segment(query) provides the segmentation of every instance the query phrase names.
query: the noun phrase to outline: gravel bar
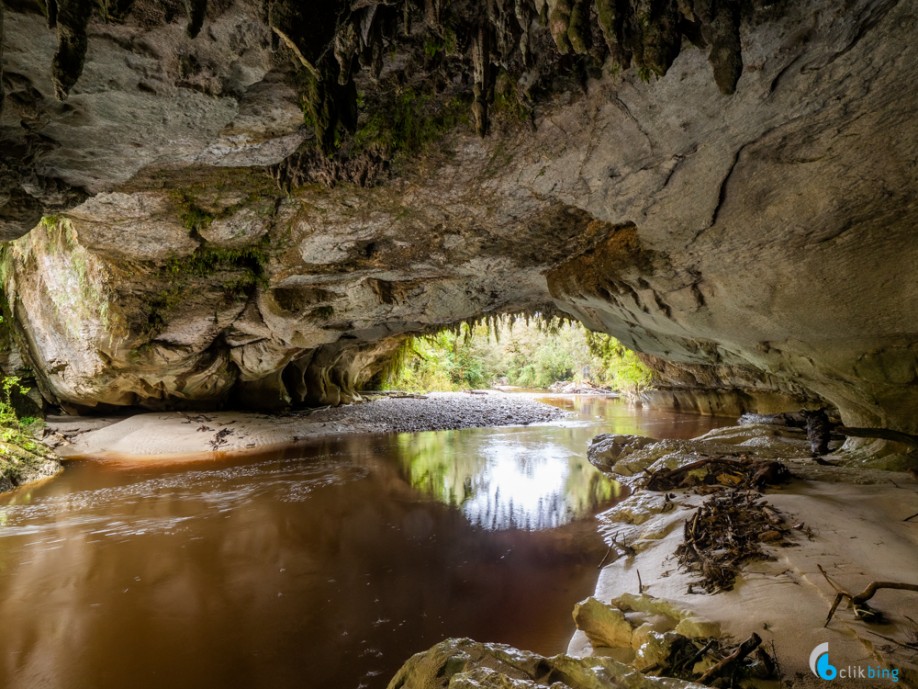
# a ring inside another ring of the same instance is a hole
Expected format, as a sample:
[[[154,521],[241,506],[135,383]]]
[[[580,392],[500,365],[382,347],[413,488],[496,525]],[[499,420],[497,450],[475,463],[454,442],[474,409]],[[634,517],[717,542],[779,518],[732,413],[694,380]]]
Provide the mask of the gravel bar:
[[[565,417],[568,413],[558,408],[521,395],[490,392],[486,393],[434,393],[418,397],[385,397],[364,403],[301,413],[311,422],[332,421],[368,432],[412,432],[494,426],[523,425],[553,421]]]

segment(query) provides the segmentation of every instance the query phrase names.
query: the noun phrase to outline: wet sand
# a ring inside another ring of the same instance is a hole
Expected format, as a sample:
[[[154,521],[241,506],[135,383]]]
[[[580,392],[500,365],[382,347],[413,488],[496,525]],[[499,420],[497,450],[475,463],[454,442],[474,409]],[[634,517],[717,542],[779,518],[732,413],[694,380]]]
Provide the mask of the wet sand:
[[[918,519],[903,521],[918,511],[918,482],[906,473],[818,465],[800,456],[785,459],[796,478],[786,485],[768,488],[763,497],[787,516],[788,523],[808,526],[812,536],[797,530],[791,547],[765,547],[772,559],[746,563],[732,591],[706,594],[696,585],[692,594],[688,585],[700,577],[680,569],[674,554],[683,539],[683,524],[705,497],[681,490],[676,494],[674,510],[654,514],[640,524],[626,523],[642,501],[664,500],[662,495],[641,490],[599,517],[608,539],[612,533],[634,546],[638,554],[618,560],[602,569],[594,595],[605,602],[625,592],[637,593],[639,570],[646,594],[677,601],[705,618],[717,621],[738,642],[758,632],[768,650],[774,649],[788,687],[823,687],[826,682],[813,676],[808,667],[809,653],[818,644],[829,641],[831,661],[838,667],[878,665],[900,668],[899,686],[913,686],[918,673],[915,650],[906,646],[918,632],[918,592],[881,590],[868,602],[887,616],[887,624],[868,624],[856,617],[845,601],[839,606],[831,622],[823,627],[836,593],[817,568],[821,565],[830,577],[856,595],[873,581],[918,583]],[[576,633],[568,650],[573,655],[590,655],[593,650],[583,632]],[[832,686],[895,686],[890,679],[845,681],[840,676]],[[839,461],[839,456],[828,456],[829,461]]]
[[[213,458],[214,454],[258,452],[267,449],[325,437],[356,433],[408,432],[532,424],[556,420],[567,415],[557,408],[520,395],[489,392],[485,393],[434,393],[421,397],[382,397],[365,403],[272,415],[231,411],[199,413],[189,412],[143,413],[117,418],[49,417],[46,440],[63,459],[85,457],[132,459],[181,457],[185,460]]]

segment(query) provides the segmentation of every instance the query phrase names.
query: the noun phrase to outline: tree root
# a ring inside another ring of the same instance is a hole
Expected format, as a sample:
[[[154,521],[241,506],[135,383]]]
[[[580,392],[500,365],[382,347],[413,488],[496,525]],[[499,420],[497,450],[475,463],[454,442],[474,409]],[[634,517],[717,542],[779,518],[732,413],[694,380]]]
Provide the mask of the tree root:
[[[869,623],[878,623],[884,620],[883,613],[865,604],[881,589],[889,589],[913,591],[918,592],[918,584],[883,581],[876,581],[869,583],[865,589],[859,594],[852,594],[830,578],[821,565],[817,565],[819,571],[836,592],[836,596],[827,616],[824,627],[828,625],[842,600],[847,598],[857,617]]]
[[[859,437],[883,439],[907,445],[914,448],[918,448],[918,436],[894,430],[882,428],[869,428],[857,427],[837,426],[834,431],[850,437]]]

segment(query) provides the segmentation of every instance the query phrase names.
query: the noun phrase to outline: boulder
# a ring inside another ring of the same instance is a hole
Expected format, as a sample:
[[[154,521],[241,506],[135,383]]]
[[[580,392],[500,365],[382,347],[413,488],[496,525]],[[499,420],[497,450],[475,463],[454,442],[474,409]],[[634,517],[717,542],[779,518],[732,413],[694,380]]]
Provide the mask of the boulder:
[[[704,689],[700,684],[674,679],[647,677],[632,667],[605,657],[575,658],[565,655],[547,657],[501,644],[481,643],[466,639],[448,639],[410,658],[389,682],[388,689]]]

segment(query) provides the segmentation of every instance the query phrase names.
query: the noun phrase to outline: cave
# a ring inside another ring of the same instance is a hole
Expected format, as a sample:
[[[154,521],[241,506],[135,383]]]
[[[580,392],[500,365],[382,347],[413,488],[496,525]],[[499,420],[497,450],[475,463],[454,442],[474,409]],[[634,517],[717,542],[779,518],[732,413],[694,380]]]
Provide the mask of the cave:
[[[896,0],[659,0],[379,1],[300,3],[295,0],[4,0],[0,5],[0,225],[3,308],[1,370],[36,383],[35,407],[80,416],[156,411],[248,410],[269,412],[357,403],[408,337],[507,314],[554,314],[580,322],[638,351],[657,374],[650,405],[709,415],[765,414],[825,407],[853,432],[844,446],[863,466],[915,470],[918,429],[918,214],[914,7]]]

